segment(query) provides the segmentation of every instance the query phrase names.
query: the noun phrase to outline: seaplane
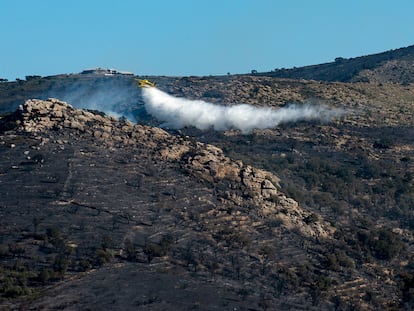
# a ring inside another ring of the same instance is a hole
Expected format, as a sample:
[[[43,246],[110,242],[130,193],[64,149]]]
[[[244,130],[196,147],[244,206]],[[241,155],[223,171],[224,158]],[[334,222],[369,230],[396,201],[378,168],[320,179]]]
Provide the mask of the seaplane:
[[[146,79],[136,79],[137,83],[138,86],[142,88],[151,87],[155,87],[155,82],[152,82]]]

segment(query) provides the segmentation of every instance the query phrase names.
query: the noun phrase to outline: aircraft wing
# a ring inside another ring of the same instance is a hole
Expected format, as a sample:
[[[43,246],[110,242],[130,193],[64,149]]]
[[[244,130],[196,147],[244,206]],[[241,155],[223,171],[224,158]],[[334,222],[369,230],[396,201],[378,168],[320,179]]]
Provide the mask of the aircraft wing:
[[[137,85],[142,88],[147,87],[155,87],[155,82],[152,82],[146,79],[137,79]]]

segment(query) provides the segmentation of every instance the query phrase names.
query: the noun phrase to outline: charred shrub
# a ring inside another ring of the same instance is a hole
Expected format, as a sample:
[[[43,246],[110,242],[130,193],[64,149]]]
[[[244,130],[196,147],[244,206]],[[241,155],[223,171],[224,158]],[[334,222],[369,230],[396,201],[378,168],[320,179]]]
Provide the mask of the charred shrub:
[[[379,149],[387,149],[391,148],[393,144],[391,140],[387,138],[382,138],[374,142],[373,147]]]
[[[152,242],[148,242],[144,247],[144,252],[147,257],[148,263],[149,263],[156,257],[161,257],[165,255],[166,254],[162,247],[158,244]]]
[[[203,93],[203,97],[210,98],[223,98],[224,96],[224,95],[221,91],[217,90],[208,90]]]
[[[397,255],[404,248],[404,244],[399,236],[388,229],[382,229],[374,231],[362,230],[357,232],[357,239],[361,248],[369,255],[371,255],[378,259],[383,260],[387,260],[391,259]]]

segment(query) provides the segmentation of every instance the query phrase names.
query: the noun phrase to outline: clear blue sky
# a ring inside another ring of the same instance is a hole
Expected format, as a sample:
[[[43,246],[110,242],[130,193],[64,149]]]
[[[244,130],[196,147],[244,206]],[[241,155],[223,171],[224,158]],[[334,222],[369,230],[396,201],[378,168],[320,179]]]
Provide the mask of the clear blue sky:
[[[12,80],[30,75],[52,75],[62,73],[76,73],[91,67],[115,68],[141,75],[217,75],[229,73],[247,73],[252,70],[267,71],[277,68],[308,65],[332,61],[337,57],[352,57],[375,53],[414,44],[414,1],[410,0],[259,0],[59,0],[0,0],[1,45],[0,50],[0,77]]]

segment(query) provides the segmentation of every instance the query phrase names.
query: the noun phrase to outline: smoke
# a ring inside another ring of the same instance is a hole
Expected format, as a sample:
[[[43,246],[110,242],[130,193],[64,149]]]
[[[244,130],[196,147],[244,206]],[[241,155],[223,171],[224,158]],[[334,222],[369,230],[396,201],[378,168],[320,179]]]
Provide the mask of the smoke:
[[[188,126],[194,126],[199,129],[204,130],[210,128],[217,130],[239,129],[244,133],[248,133],[255,129],[263,129],[275,127],[282,123],[293,122],[303,120],[317,120],[328,121],[335,117],[340,116],[344,112],[339,109],[330,109],[325,106],[317,105],[292,105],[277,109],[266,107],[257,107],[245,104],[226,106],[214,104],[200,100],[190,100],[183,98],[178,98],[170,95],[158,89],[152,88],[142,88],[142,93],[146,110],[160,121],[164,122],[162,126],[174,129],[178,129]]]
[[[139,92],[134,83],[131,83],[131,79],[125,79],[109,77],[105,77],[100,79],[89,79],[70,81],[63,81],[62,84],[49,90],[42,97],[46,98],[51,97],[58,98],[67,102],[76,107],[74,108],[95,110],[103,112],[108,115],[113,116],[117,118],[124,117],[132,121],[136,121],[133,113],[137,106],[137,99]]]
[[[255,129],[273,128],[283,123],[305,120],[315,120],[328,121],[343,114],[344,110],[336,109],[330,109],[326,106],[305,104],[299,105],[291,105],[277,109],[269,107],[258,107],[242,104],[227,106],[215,104],[199,100],[190,100],[172,96],[156,88],[142,88],[142,100],[140,96],[140,92],[135,83],[131,78],[104,77],[103,78],[83,78],[77,79],[64,79],[40,97],[44,98],[53,97],[61,99],[72,104],[75,108],[97,110],[118,118],[124,117],[132,121],[152,122],[150,115],[162,122],[161,126],[175,129],[179,129],[188,126],[193,126],[203,130],[211,128],[218,130],[239,129],[244,133],[248,133]]]

